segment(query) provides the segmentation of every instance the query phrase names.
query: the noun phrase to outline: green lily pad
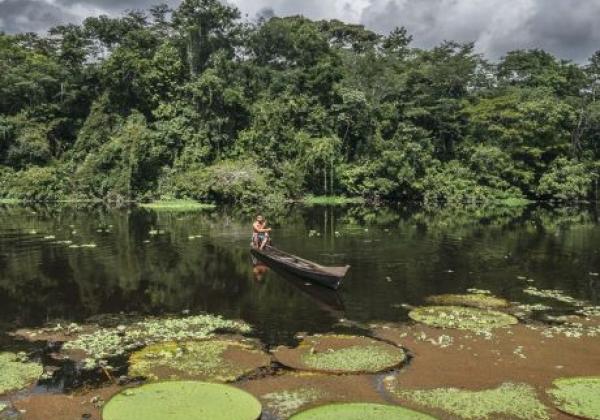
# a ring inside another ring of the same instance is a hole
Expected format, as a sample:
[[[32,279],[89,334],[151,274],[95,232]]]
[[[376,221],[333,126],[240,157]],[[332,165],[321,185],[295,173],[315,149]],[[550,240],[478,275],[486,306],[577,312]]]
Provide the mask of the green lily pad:
[[[20,361],[18,356],[16,354],[8,352],[0,353],[0,394],[21,389],[36,381],[43,372],[43,369],[41,365],[37,363]]]
[[[501,312],[476,308],[463,307],[457,306],[430,306],[417,308],[413,310],[409,313],[409,317],[414,320],[430,326],[441,328],[450,328],[479,331],[485,330],[517,324],[518,320],[513,316]]]
[[[396,381],[385,382],[386,390],[399,399],[424,407],[443,410],[449,413],[453,418],[470,419],[503,418],[510,418],[526,420],[545,420],[550,418],[547,407],[539,401],[535,389],[529,385],[506,383],[497,388],[479,391],[472,391],[453,388],[443,388],[427,390],[406,390],[399,386]]]
[[[227,385],[192,381],[169,381],[148,384],[137,388],[127,389],[116,395],[107,402],[102,411],[102,420],[129,420],[133,419],[156,420],[168,419],[173,420],[207,419],[216,420],[256,420],[261,414],[262,409],[260,403],[256,398],[244,391]]]
[[[257,348],[254,344],[230,340],[204,340],[206,341],[169,342],[154,344],[132,354],[130,358],[130,364],[129,375],[134,376],[142,376],[153,380],[172,379],[199,379],[220,382],[229,382],[234,381],[263,367],[269,366],[271,362],[270,356]]]
[[[425,300],[430,304],[434,305],[453,306],[463,306],[481,308],[483,309],[488,308],[505,308],[510,305],[507,300],[493,296],[479,293],[480,294],[448,294],[432,296],[429,297]]]
[[[547,392],[558,409],[572,415],[592,419],[600,419],[600,377],[576,377],[572,378],[561,378],[554,381],[553,384],[556,388],[547,390]]]
[[[374,373],[390,369],[400,365],[406,360],[406,353],[400,348],[381,341],[366,337],[338,335],[324,335],[322,336],[311,336],[304,339],[299,346],[293,349],[282,347],[277,348],[273,353],[276,359],[281,363],[294,369],[334,373]]]
[[[337,420],[341,419],[348,420],[380,420],[384,419],[397,420],[427,420],[434,419],[434,417],[408,409],[402,407],[389,405],[366,403],[345,403],[341,404],[332,404],[310,409],[292,416],[289,420]]]

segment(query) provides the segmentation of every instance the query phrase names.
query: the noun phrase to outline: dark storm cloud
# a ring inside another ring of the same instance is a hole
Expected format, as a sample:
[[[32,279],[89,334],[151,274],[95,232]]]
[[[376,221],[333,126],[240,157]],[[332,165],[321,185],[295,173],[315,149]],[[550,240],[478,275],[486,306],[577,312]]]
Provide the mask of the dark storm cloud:
[[[0,0],[0,31],[4,31],[9,33],[22,32],[38,32],[46,30],[49,27],[64,23],[71,22],[78,18],[74,15],[69,13],[61,8],[42,0]]]
[[[398,26],[405,26],[414,37],[416,47],[431,47],[445,40],[455,40],[463,42],[475,41],[477,49],[492,58],[498,58],[510,50],[521,48],[543,48],[561,57],[583,62],[596,50],[600,49],[600,0],[229,0],[226,2],[238,6],[246,17],[252,19],[272,13],[279,16],[303,14],[311,18],[336,18],[352,22],[359,22],[376,31],[386,33]],[[41,32],[58,23],[81,21],[85,16],[104,14],[116,15],[127,9],[145,9],[157,3],[167,3],[174,7],[182,0],[0,0],[0,30],[8,32],[34,31]]]
[[[493,58],[497,58],[511,50],[522,48],[543,48],[561,57],[583,62],[596,50],[600,49],[600,1],[592,0],[421,0],[417,1],[401,0],[370,0],[368,6],[364,8],[360,20],[367,26],[380,32],[387,32],[397,26],[405,26],[414,36],[416,46],[430,47],[446,39],[465,42],[475,41],[478,49]]]
[[[55,0],[56,4],[66,8],[77,6],[84,8],[88,7],[101,9],[107,12],[112,12],[119,13],[126,9],[133,10],[140,10],[147,9],[156,4],[169,4],[170,6],[174,6],[180,3],[180,0]]]

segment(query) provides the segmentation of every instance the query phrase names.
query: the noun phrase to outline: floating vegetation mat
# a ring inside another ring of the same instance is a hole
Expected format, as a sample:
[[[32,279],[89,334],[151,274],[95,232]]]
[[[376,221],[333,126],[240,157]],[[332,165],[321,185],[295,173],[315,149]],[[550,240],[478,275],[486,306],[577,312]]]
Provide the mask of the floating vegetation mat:
[[[532,286],[531,286],[523,290],[523,292],[530,295],[549,299],[553,299],[564,303],[576,306],[585,306],[586,302],[578,300],[570,296],[566,295],[563,291],[554,289],[555,290],[545,289],[538,289]]]
[[[2,352],[0,355],[0,394],[4,394],[10,391],[18,390],[27,386],[36,381],[43,372],[43,368],[40,364],[26,361],[24,355],[7,352]]]
[[[273,351],[275,358],[281,363],[294,369],[325,372],[330,373],[374,373],[390,369],[398,366],[406,360],[406,353],[400,348],[384,342],[370,338],[357,336],[331,335],[306,337],[295,349],[280,347]]]
[[[476,331],[489,330],[495,328],[516,324],[519,322],[515,317],[501,312],[476,308],[472,308],[455,306],[432,306],[416,308],[409,313],[409,317],[414,320],[434,327],[443,328],[452,328]]]
[[[231,382],[260,368],[269,366],[271,361],[270,356],[257,348],[254,344],[229,340],[207,340],[203,341],[169,342],[154,344],[132,354],[130,358],[130,364],[129,375],[146,377],[153,380],[170,379],[198,379],[221,382]]]
[[[149,203],[144,203],[140,204],[140,207],[150,209],[157,211],[196,211],[201,210],[214,209],[216,206],[212,204],[207,204],[194,201],[190,200],[162,200]]]
[[[378,390],[378,384],[373,375],[337,375],[325,374],[303,371],[289,371],[279,375],[258,378],[254,380],[241,382],[240,387],[258,397],[263,404],[263,417],[268,418],[277,418],[286,419],[291,415],[309,408],[334,402],[354,402],[359,401],[364,402],[381,403],[385,401]]]
[[[600,325],[585,325],[581,323],[566,322],[560,325],[547,326],[527,325],[527,328],[536,331],[540,331],[541,335],[547,338],[554,338],[559,336],[563,336],[568,338],[579,339],[583,337],[600,337]]]
[[[320,390],[308,387],[303,387],[293,390],[284,390],[277,392],[272,392],[261,396],[260,399],[266,402],[266,406],[275,414],[281,418],[288,418],[302,407],[315,402],[324,397],[323,393]]]
[[[260,402],[253,396],[242,390],[225,385],[191,381],[169,381],[149,384],[136,388],[128,389],[116,395],[107,402],[102,412],[102,420],[129,420],[133,419],[156,420],[168,419],[173,420],[207,419],[214,420],[256,420],[260,415],[262,410]]]
[[[84,368],[94,369],[101,360],[123,355],[147,345],[159,342],[179,340],[199,340],[213,337],[215,332],[222,331],[242,333],[248,333],[252,328],[244,322],[227,320],[217,316],[209,315],[199,315],[182,318],[149,319],[115,327],[101,328],[91,333],[80,335],[75,339],[64,344],[63,349],[67,351],[84,352],[87,356],[84,362]]]
[[[318,407],[304,411],[293,416],[290,420],[337,420],[341,419],[348,420],[380,420],[384,419],[388,420],[425,420],[434,419],[434,417],[398,406],[380,404],[362,403],[345,403],[341,404],[337,403]]]
[[[397,381],[385,381],[386,390],[401,400],[407,401],[421,406],[446,411],[453,417],[468,419],[507,418],[513,418],[527,420],[541,420],[550,419],[548,409],[538,399],[534,388],[525,384],[516,384],[506,383],[494,389],[479,391],[471,391],[452,388],[443,388],[428,390],[406,390],[399,387]]]
[[[463,306],[481,308],[505,308],[509,306],[509,302],[505,299],[500,298],[486,294],[478,293],[471,294],[448,294],[431,296],[426,299],[427,302],[434,305],[455,306]]]
[[[547,392],[558,409],[572,415],[591,419],[600,420],[600,377],[578,377],[574,378],[561,378],[554,381],[553,384],[555,388],[547,390]]]

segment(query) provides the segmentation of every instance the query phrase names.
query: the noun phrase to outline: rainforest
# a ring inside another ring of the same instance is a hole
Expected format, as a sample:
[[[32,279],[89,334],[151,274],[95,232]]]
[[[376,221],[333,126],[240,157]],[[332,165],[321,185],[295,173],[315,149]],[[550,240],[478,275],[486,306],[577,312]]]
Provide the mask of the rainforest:
[[[242,19],[240,10],[215,0],[186,0],[175,10],[160,5],[145,11],[130,11],[119,17],[89,17],[80,24],[57,25],[46,34],[0,34],[0,198],[6,201],[103,201],[113,203],[145,202],[160,199],[189,199],[209,204],[278,202],[305,197],[334,196],[379,200],[411,200],[429,205],[502,202],[511,204],[527,200],[577,201],[596,200],[600,163],[600,50],[584,63],[566,62],[542,50],[514,50],[494,62],[477,53],[473,44],[447,41],[431,49],[414,48],[411,35],[401,26],[385,36],[339,20],[315,21],[301,16]]]

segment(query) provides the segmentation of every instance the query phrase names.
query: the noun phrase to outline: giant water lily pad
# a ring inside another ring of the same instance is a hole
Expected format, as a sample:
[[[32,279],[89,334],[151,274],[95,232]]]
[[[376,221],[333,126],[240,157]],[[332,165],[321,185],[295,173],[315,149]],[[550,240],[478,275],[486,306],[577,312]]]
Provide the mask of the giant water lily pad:
[[[400,348],[381,341],[366,337],[338,335],[324,335],[322,336],[311,336],[306,338],[294,349],[279,347],[273,353],[279,362],[294,369],[335,373],[375,373],[393,368],[406,361],[406,353]]]
[[[37,363],[22,361],[20,359],[16,354],[8,352],[0,353],[0,394],[2,394],[23,388],[36,381],[43,372],[43,369],[41,365]]]
[[[399,399],[419,406],[446,411],[454,418],[471,419],[502,418],[510,418],[528,420],[542,420],[549,419],[548,409],[540,402],[533,387],[525,384],[517,384],[505,383],[497,388],[479,391],[472,391],[453,388],[442,388],[427,390],[407,390],[399,386],[396,381],[385,382],[386,390]]]
[[[432,306],[416,308],[409,313],[409,317],[414,320],[428,325],[440,328],[451,328],[480,331],[517,324],[518,320],[513,316],[501,312],[474,308],[455,306]]]
[[[133,419],[156,420],[168,419],[173,420],[207,419],[216,420],[255,420],[261,415],[261,404],[256,398],[244,391],[227,385],[190,381],[168,381],[144,385],[138,388],[128,389],[118,394],[109,400],[102,411],[102,420],[129,420]]]
[[[176,342],[168,342],[151,345],[131,355],[129,374],[133,376],[142,376],[153,380],[168,379],[198,379],[222,382],[230,382],[255,371],[259,368],[269,366],[271,361],[270,356],[257,348],[254,344],[239,341],[215,340]]]
[[[592,419],[600,419],[600,377],[577,377],[573,378],[559,378],[552,383],[556,387],[547,391],[554,403],[560,410],[572,415]]]
[[[509,302],[505,299],[500,298],[486,294],[478,293],[476,294],[448,294],[431,296],[426,299],[427,302],[434,305],[453,306],[463,306],[481,308],[505,308],[509,306]]]
[[[68,355],[82,353],[87,356],[85,367],[95,368],[100,360],[123,355],[149,344],[160,342],[176,340],[199,340],[213,337],[217,331],[226,331],[244,333],[251,331],[251,327],[244,322],[227,320],[217,316],[209,315],[199,315],[182,318],[166,318],[162,319],[154,318],[113,327],[100,328],[94,332],[80,335],[75,339],[66,343],[63,348]]]
[[[384,419],[397,420],[425,420],[434,419],[434,417],[408,409],[402,407],[389,405],[365,403],[346,403],[342,404],[332,404],[314,408],[294,415],[290,420],[337,420],[341,419],[348,420],[380,420]]]

